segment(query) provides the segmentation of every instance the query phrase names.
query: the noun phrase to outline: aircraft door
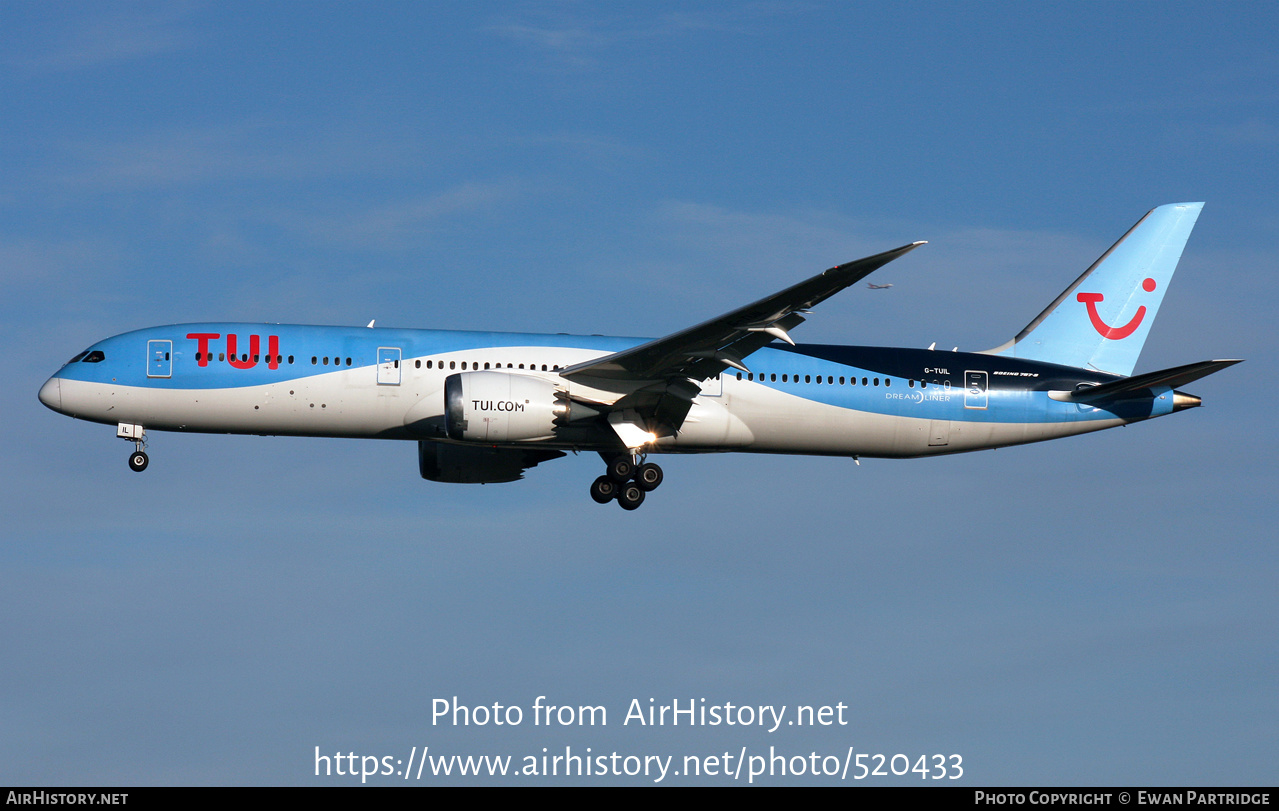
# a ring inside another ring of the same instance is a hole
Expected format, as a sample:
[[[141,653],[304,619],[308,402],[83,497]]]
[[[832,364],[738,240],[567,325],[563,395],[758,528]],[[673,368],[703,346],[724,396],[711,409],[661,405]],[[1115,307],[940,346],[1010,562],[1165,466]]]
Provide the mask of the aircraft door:
[[[986,409],[988,405],[988,373],[984,371],[965,371],[965,408],[972,409]]]
[[[401,385],[401,360],[402,350],[398,347],[379,347],[377,359],[377,385]]]
[[[172,367],[172,340],[149,340],[147,351],[148,356],[147,367],[147,377],[152,378],[170,378]]]

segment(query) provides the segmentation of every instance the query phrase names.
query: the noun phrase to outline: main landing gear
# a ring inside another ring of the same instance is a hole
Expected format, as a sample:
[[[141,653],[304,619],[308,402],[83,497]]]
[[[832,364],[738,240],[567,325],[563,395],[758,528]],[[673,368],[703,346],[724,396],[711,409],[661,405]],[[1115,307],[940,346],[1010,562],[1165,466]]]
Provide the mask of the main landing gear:
[[[593,500],[601,504],[616,500],[623,509],[635,511],[643,502],[647,492],[654,490],[663,482],[663,471],[657,464],[644,462],[642,455],[620,455],[606,458],[607,472],[595,480],[590,487],[590,493]]]
[[[141,472],[146,469],[149,463],[149,458],[145,451],[146,439],[144,427],[140,425],[120,423],[118,425],[117,436],[133,442],[136,448],[129,458],[129,467],[136,472]]]

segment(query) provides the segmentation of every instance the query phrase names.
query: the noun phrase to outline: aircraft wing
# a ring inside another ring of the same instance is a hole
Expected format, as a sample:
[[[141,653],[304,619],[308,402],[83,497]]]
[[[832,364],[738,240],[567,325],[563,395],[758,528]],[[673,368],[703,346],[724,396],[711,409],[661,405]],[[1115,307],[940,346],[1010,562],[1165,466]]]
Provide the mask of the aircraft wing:
[[[700,383],[731,367],[748,372],[744,359],[776,338],[794,344],[788,332],[805,320],[804,312],[893,260],[926,243],[921,241],[832,268],[772,295],[705,322],[627,350],[568,367],[560,373],[564,378],[598,390],[626,392],[619,400],[605,405],[605,411],[628,412],[631,416],[624,421],[612,416],[609,421],[625,445],[635,446],[646,431],[657,437],[677,433],[700,390]]]
[[[577,378],[595,385],[608,380],[635,382],[678,379],[696,381],[708,379],[730,367],[746,370],[742,362],[747,356],[776,339],[792,343],[788,332],[805,320],[803,313],[838,292],[860,280],[882,266],[925,243],[921,241],[879,254],[837,266],[770,296],[705,322],[633,348],[567,368],[560,375],[570,379]]]

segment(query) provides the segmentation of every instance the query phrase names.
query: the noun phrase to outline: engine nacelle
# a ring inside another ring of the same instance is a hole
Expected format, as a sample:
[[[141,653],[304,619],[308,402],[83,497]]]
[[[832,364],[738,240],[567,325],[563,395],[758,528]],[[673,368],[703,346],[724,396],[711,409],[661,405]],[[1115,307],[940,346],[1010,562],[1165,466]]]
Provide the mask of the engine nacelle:
[[[534,441],[554,437],[554,428],[568,419],[571,406],[566,392],[549,381],[536,377],[491,371],[457,373],[447,377],[445,383],[445,426],[448,437],[453,440],[495,443]]]

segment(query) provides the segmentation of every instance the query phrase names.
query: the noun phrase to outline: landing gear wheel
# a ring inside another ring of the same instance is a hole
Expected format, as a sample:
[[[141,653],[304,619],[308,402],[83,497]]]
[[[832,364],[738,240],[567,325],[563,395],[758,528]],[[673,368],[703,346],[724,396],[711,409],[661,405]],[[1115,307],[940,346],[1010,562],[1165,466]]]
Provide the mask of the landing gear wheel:
[[[635,474],[635,465],[629,456],[617,456],[607,462],[607,475],[617,483],[622,484],[628,481]]]
[[[590,493],[593,500],[600,504],[605,504],[617,497],[619,489],[619,485],[606,475],[602,475],[595,480],[590,487]]]
[[[618,492],[617,497],[618,502],[622,508],[629,511],[637,509],[643,502],[645,498],[645,492],[637,483],[629,482],[621,486]]]
[[[663,472],[659,465],[652,463],[645,463],[638,468],[635,475],[635,482],[646,492],[654,490],[662,483],[664,476]]]
[[[146,469],[149,463],[148,455],[142,451],[135,451],[129,458],[129,467],[136,472],[140,472]]]

